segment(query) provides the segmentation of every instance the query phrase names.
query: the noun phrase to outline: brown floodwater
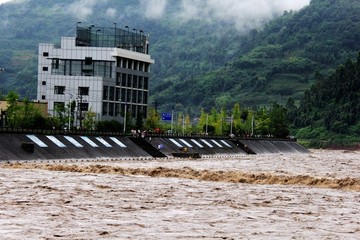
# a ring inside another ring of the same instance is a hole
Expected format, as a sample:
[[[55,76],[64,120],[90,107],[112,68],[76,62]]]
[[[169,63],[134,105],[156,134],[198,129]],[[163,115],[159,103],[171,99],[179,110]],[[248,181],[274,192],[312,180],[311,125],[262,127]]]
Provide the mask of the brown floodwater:
[[[133,159],[102,159],[98,160],[37,162],[0,164],[0,236],[4,239],[360,239],[360,151],[343,151],[313,150],[308,154],[278,154],[231,156],[195,159],[155,159],[151,160]]]

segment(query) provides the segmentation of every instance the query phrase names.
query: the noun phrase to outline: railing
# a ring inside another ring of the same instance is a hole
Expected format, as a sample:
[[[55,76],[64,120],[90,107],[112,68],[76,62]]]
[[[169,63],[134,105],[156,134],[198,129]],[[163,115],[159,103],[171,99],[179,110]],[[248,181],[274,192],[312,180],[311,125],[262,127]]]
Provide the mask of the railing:
[[[270,136],[248,136],[244,135],[236,136],[231,137],[227,135],[215,135],[199,133],[180,134],[178,133],[157,133],[146,131],[146,134],[138,133],[135,135],[132,133],[127,133],[125,134],[121,131],[106,131],[86,130],[70,129],[72,130],[62,129],[34,129],[22,128],[0,127],[0,134],[4,133],[17,134],[27,134],[60,135],[76,135],[99,136],[121,136],[126,137],[130,136],[135,137],[146,137],[179,138],[204,138],[221,139],[228,138],[236,140],[271,140],[292,141],[296,142],[298,140],[295,138],[277,138]]]

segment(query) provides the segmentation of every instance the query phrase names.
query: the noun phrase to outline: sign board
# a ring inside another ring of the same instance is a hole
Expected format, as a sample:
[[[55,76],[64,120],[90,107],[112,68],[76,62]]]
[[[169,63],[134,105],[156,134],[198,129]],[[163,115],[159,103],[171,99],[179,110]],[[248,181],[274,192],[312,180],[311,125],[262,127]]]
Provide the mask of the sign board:
[[[170,113],[162,113],[162,120],[168,120],[168,121],[172,120],[172,114]]]

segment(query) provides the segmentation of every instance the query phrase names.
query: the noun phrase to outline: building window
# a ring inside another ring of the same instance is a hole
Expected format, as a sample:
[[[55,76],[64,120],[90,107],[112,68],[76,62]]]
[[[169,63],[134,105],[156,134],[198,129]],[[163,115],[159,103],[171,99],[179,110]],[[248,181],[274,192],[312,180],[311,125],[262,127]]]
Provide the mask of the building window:
[[[93,59],[92,61],[92,57],[85,57],[85,65],[92,65]]]
[[[145,63],[145,70],[143,71],[148,72],[150,71],[150,64],[149,63]]]
[[[43,52],[43,56],[46,57],[50,56],[49,55],[49,53],[47,52]]]
[[[44,95],[42,95],[42,100],[45,100],[46,98],[46,96]]]
[[[114,101],[114,96],[115,98],[114,94],[115,96],[114,92],[115,88],[114,87],[110,87],[109,95],[109,99],[110,101]]]
[[[48,67],[43,67],[43,71],[48,71]]]
[[[143,81],[144,87],[144,89],[147,90],[148,88],[148,78],[146,77],[144,77],[144,83]]]
[[[88,111],[89,107],[89,103],[87,103],[81,102],[83,103],[79,103],[81,111]]]
[[[116,85],[119,86],[120,86],[121,74],[122,73],[117,73],[116,76]]]
[[[79,87],[78,89],[78,93],[79,95],[83,95],[88,96],[89,94],[89,87]]]
[[[120,109],[121,111],[120,105],[121,104],[117,103],[115,105],[115,116],[119,116],[120,114]]]
[[[42,81],[42,85],[46,85],[46,81]]]
[[[65,94],[65,86],[55,86],[54,89],[54,94],[58,94],[62,95]]]
[[[142,89],[143,87],[143,78],[144,77],[140,76],[138,78],[138,85],[139,83],[138,88]]]
[[[115,97],[115,101],[120,101],[120,88],[116,88],[115,91],[116,92]]]
[[[106,116],[108,112],[108,103],[107,102],[103,102],[103,106],[102,113],[103,116]]]
[[[108,100],[108,86],[104,86],[103,89],[103,100]]]
[[[132,87],[132,85],[133,75],[129,74],[128,75],[127,87],[130,87],[128,88]]]
[[[109,103],[109,116],[114,116],[114,103]]]
[[[133,85],[132,83],[133,87],[133,88],[137,88],[138,86],[138,78],[135,74],[133,77]]]
[[[125,87],[126,86],[127,78],[127,74],[126,73],[122,73],[121,86]]]
[[[59,59],[55,58],[56,59],[52,59],[52,69],[58,69],[59,67]]]

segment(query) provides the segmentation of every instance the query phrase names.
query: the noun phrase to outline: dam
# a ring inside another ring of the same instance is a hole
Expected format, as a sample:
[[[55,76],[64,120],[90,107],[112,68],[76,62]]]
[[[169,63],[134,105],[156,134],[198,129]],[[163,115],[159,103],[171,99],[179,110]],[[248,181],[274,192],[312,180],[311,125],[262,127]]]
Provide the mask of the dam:
[[[282,153],[295,154],[308,153],[309,151],[294,140],[289,139],[255,138],[233,138],[205,136],[181,136],[159,135],[151,135],[144,137],[138,137],[123,135],[119,135],[101,134],[97,135],[93,134],[47,133],[30,133],[0,133],[0,161],[55,160],[70,159],[107,159],[140,158],[145,159],[179,157],[215,157],[254,154],[267,154]]]

